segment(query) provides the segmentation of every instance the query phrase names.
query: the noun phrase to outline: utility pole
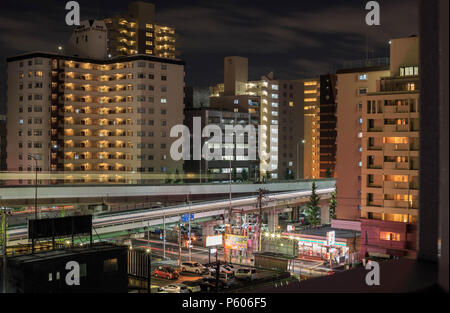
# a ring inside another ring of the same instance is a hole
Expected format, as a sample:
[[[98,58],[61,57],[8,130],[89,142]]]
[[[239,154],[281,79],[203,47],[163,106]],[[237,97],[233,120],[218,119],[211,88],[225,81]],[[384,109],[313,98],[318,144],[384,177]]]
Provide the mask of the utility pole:
[[[150,221],[148,221],[147,238],[148,236],[146,255],[147,253],[147,276],[148,274],[147,281],[147,285],[148,293],[151,293],[151,252],[150,233]]]
[[[7,246],[7,229],[6,216],[5,207],[1,208],[1,214],[3,226],[2,228],[3,230],[3,248],[2,246],[3,252],[3,268],[2,279],[3,293],[7,293],[7,281],[6,277],[7,273],[7,250],[6,252]]]
[[[179,248],[178,255],[178,264],[180,267],[181,263],[181,216],[179,216],[178,229],[178,244]]]
[[[37,212],[37,183],[38,179],[37,162],[37,158],[34,156],[30,154],[27,155],[35,161],[35,180],[34,184],[35,190],[34,207],[35,211],[35,219],[38,219]]]
[[[188,233],[189,255],[189,261],[193,260],[191,258],[191,202],[189,201],[188,219]]]
[[[166,257],[166,234],[165,217],[165,213],[163,216],[163,257],[164,261]]]
[[[264,194],[268,191],[267,190],[260,188],[258,191],[258,205],[259,209],[258,220],[258,231],[257,235],[258,241],[258,251],[261,251],[261,240],[262,234],[261,230],[262,224],[262,202]]]
[[[229,164],[229,206],[228,223],[229,223],[228,227],[225,227],[225,237],[229,234],[231,233],[232,219],[232,162],[230,157]],[[232,250],[228,248],[228,252],[230,256],[230,264],[231,262],[231,254]],[[226,250],[224,246],[224,261],[226,261],[225,250]]]

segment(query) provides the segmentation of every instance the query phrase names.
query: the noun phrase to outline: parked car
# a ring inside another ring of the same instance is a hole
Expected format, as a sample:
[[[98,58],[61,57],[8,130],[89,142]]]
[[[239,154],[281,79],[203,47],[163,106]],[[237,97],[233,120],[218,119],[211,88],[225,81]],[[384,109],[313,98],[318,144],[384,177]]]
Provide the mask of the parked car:
[[[220,273],[225,273],[230,275],[233,274],[233,271],[229,268],[223,265],[220,265]],[[207,276],[209,272],[210,273],[213,275],[215,275],[216,269],[216,265],[214,265],[207,268],[208,271]]]
[[[201,264],[197,262],[191,261],[186,261],[181,264],[181,270],[184,272],[191,272],[196,274],[200,274],[204,272],[205,271],[205,267]]]
[[[231,271],[231,273],[220,272],[219,275],[219,281],[220,281],[224,284],[222,285],[227,285],[234,277],[234,275]],[[215,272],[209,272],[208,274],[203,277],[211,279],[216,279],[216,275]]]
[[[158,291],[170,293],[188,293],[189,291],[187,286],[183,284],[170,284],[159,288]]]
[[[251,281],[255,278],[256,271],[255,269],[251,269],[239,268],[235,273],[236,280],[237,279],[239,279]]]
[[[203,278],[193,282],[199,282],[202,291],[206,291],[207,292],[212,291],[216,289],[216,279],[211,277],[205,277]],[[223,282],[219,280],[218,285],[219,289],[222,289],[224,285],[223,286]]]
[[[179,277],[179,275],[177,271],[172,268],[168,266],[159,266],[154,270],[153,275],[156,277],[164,278],[169,279],[178,279]]]
[[[200,292],[202,291],[201,287],[201,283],[196,281],[184,281],[182,284],[186,286],[189,292],[193,293]]]
[[[230,271],[232,271],[234,274],[239,268],[239,267],[235,265],[230,264],[227,264],[223,265],[223,266]]]

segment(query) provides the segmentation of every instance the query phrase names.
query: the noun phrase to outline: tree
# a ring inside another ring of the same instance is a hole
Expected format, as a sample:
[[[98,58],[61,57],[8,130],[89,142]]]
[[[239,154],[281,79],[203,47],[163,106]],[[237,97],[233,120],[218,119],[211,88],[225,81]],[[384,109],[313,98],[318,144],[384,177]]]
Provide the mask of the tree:
[[[337,218],[336,214],[336,210],[337,202],[336,198],[337,190],[335,185],[335,191],[331,193],[331,196],[329,210],[330,223],[332,219],[336,219]]]
[[[294,176],[293,171],[288,168],[286,168],[285,175],[285,180],[289,180],[294,178]]]
[[[180,174],[178,168],[176,170],[175,177],[175,181],[173,182],[178,183],[183,183],[182,175],[180,178]]]
[[[0,214],[0,247],[3,247],[4,233],[6,230],[8,226],[6,219],[6,214],[5,210],[2,210]],[[7,233],[6,235],[6,242],[8,242],[8,238],[9,236]],[[4,227],[5,226],[7,227]]]
[[[237,180],[237,172],[236,168],[233,168],[232,173],[232,180],[235,181]]]
[[[319,204],[320,198],[321,197],[317,195],[316,191],[317,187],[314,181],[312,184],[312,192],[309,198],[309,202],[306,205],[306,214],[311,225],[316,226],[320,224],[321,220],[321,210]]]
[[[246,169],[243,169],[242,174],[241,172],[242,181],[244,182],[248,181],[248,173]]]

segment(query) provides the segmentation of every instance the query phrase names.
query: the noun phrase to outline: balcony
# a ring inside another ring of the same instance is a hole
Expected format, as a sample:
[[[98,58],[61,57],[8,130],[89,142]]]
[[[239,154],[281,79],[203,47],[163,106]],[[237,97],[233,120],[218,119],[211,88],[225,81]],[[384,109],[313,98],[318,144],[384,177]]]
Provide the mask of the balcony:
[[[384,146],[385,151],[408,151],[409,149],[409,144],[402,144],[386,143]]]
[[[409,189],[409,183],[407,182],[399,182],[389,181],[385,181],[384,184],[383,183],[385,189]]]
[[[409,170],[410,168],[409,163],[407,162],[384,162],[384,164],[383,168],[386,169],[394,169],[405,170]]]
[[[410,107],[408,106],[384,106],[384,110],[383,108],[384,113],[409,113],[410,111]]]
[[[384,131],[387,132],[410,132],[409,125],[399,125],[395,124],[393,125],[384,125]]]

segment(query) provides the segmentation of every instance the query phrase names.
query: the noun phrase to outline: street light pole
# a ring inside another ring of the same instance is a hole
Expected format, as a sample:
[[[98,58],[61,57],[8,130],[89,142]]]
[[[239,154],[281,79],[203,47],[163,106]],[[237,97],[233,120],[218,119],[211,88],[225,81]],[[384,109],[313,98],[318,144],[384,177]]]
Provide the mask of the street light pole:
[[[35,162],[35,183],[34,181],[35,189],[35,197],[34,201],[35,215],[35,219],[38,219],[37,210],[37,179],[38,175],[37,170],[37,158],[34,156],[30,154],[27,155],[32,158]]]
[[[299,170],[300,166],[299,155],[300,157],[299,150],[299,145],[300,143],[304,144],[305,142],[305,141],[303,138],[302,140],[297,142],[297,180],[301,179],[300,178],[300,172]]]

